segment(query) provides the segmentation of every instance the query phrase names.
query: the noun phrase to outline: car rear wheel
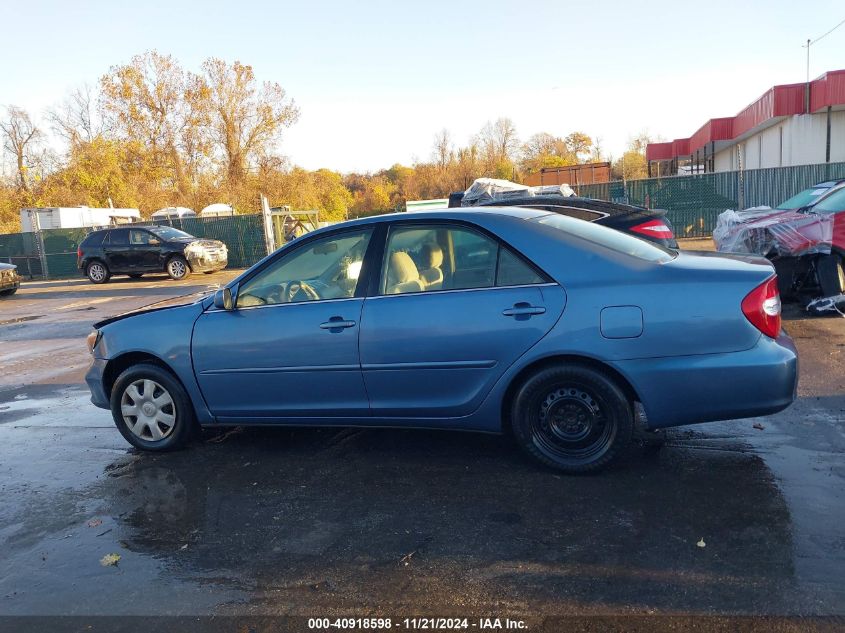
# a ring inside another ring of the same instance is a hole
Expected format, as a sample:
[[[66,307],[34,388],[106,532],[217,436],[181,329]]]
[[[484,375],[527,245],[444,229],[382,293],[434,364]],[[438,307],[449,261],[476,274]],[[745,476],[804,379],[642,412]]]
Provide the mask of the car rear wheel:
[[[91,282],[95,284],[99,284],[106,283],[110,277],[110,273],[105,264],[99,261],[91,261],[86,268],[86,275]]]
[[[823,297],[833,296],[841,294],[845,294],[845,269],[843,269],[843,264],[842,257],[834,252],[820,257],[817,263],[817,274]]]
[[[190,273],[190,269],[186,260],[180,256],[173,256],[168,262],[166,268],[168,275],[175,280],[181,280],[187,277]]]
[[[113,385],[110,402],[114,421],[119,431],[128,442],[137,448],[149,451],[167,451],[182,447],[189,439],[196,425],[193,409],[188,395],[175,377],[163,368],[143,362],[122,372]]]
[[[624,450],[630,441],[633,428],[633,415],[632,404],[614,380],[599,370],[579,365],[560,365],[543,369],[529,377],[521,386],[513,398],[511,410],[512,430],[520,446],[530,455],[541,463],[565,472],[575,474],[595,471],[607,465]]]

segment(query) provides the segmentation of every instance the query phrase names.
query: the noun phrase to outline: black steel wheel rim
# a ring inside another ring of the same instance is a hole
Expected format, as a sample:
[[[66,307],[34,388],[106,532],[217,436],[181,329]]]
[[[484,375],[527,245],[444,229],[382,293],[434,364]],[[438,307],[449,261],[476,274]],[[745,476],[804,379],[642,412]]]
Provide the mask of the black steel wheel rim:
[[[599,457],[607,451],[614,438],[616,428],[608,414],[607,408],[598,396],[585,386],[572,384],[555,387],[545,392],[532,415],[531,433],[533,444],[550,458],[589,462]]]

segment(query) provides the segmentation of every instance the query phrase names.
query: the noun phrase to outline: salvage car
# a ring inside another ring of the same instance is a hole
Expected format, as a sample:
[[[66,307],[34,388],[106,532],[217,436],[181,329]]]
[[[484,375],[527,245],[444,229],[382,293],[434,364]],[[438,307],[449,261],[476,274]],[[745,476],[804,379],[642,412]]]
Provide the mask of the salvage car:
[[[17,272],[17,266],[5,263],[0,263],[0,296],[9,296],[15,293],[18,289],[20,285],[20,278]]]
[[[136,448],[161,452],[183,446],[198,426],[258,424],[436,428],[508,433],[537,461],[569,473],[589,472],[609,464],[630,442],[636,419],[651,428],[763,415],[783,410],[795,397],[798,358],[791,339],[782,331],[777,284],[770,262],[758,257],[683,253],[592,223],[533,208],[487,207],[374,216],[319,229],[287,244],[211,295],[100,321],[87,339],[94,360],[86,376],[94,405],[111,410],[118,431]]]
[[[94,231],[88,234],[80,244],[77,253],[78,267],[92,283],[99,284],[105,283],[115,274],[125,274],[132,278],[140,278],[144,273],[165,272],[174,280],[184,279],[192,272],[212,273],[224,269],[228,262],[228,251],[226,245],[218,240],[197,238],[180,230],[167,226],[146,226],[114,228]]]
[[[763,255],[772,261],[778,273],[781,294],[786,298],[839,296],[845,293],[845,179],[821,182],[799,193],[772,209],[766,207],[739,212],[727,211],[720,215],[713,236],[718,252],[739,252]]]
[[[671,222],[667,219],[665,210],[655,209],[576,196],[574,191],[566,185],[528,187],[507,181],[481,178],[476,180],[466,192],[455,192],[449,195],[448,207],[514,206],[544,210],[592,222],[631,234],[670,248],[678,248]]]

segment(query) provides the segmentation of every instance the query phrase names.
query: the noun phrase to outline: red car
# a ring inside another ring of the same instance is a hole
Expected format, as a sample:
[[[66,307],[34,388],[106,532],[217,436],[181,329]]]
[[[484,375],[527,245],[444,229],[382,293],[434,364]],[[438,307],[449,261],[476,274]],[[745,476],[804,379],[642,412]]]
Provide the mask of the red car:
[[[721,215],[713,236],[718,250],[724,252],[748,252],[766,256],[771,260],[778,274],[781,295],[788,297],[803,294],[828,297],[845,294],[845,179],[820,183],[796,195],[774,209],[752,210],[740,212],[728,211]]]

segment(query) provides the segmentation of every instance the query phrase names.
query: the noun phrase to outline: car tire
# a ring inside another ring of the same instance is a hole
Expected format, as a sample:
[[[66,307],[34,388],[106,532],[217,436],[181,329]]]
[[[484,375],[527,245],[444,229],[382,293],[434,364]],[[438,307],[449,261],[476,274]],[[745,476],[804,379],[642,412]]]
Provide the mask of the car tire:
[[[128,274],[129,278],[134,279],[138,279],[142,278],[143,274],[144,273],[130,273],[132,274]]]
[[[833,296],[841,294],[845,294],[845,269],[843,269],[843,264],[842,257],[834,252],[819,258],[816,268],[819,283],[822,292],[822,296],[827,297]]]
[[[14,289],[9,289],[1,291],[0,292],[0,296],[11,296],[15,294],[17,290],[17,288],[12,288]]]
[[[523,450],[542,464],[570,474],[589,473],[603,468],[616,458],[631,441],[634,423],[632,404],[617,383],[605,373],[597,369],[579,365],[556,365],[536,372],[523,382],[512,399],[511,408],[511,425],[514,436]]]
[[[195,433],[197,424],[191,401],[179,381],[168,371],[159,366],[148,363],[141,363],[127,369],[120,374],[114,384],[110,398],[112,414],[116,426],[125,439],[136,448],[147,451],[160,452],[175,450],[184,446]]]
[[[108,282],[111,274],[106,264],[98,260],[95,260],[88,263],[86,267],[86,275],[89,280],[90,281],[95,284],[102,284]]]
[[[178,281],[187,278],[190,274],[190,268],[184,257],[178,255],[170,258],[167,263],[166,268],[167,274],[173,279]]]

